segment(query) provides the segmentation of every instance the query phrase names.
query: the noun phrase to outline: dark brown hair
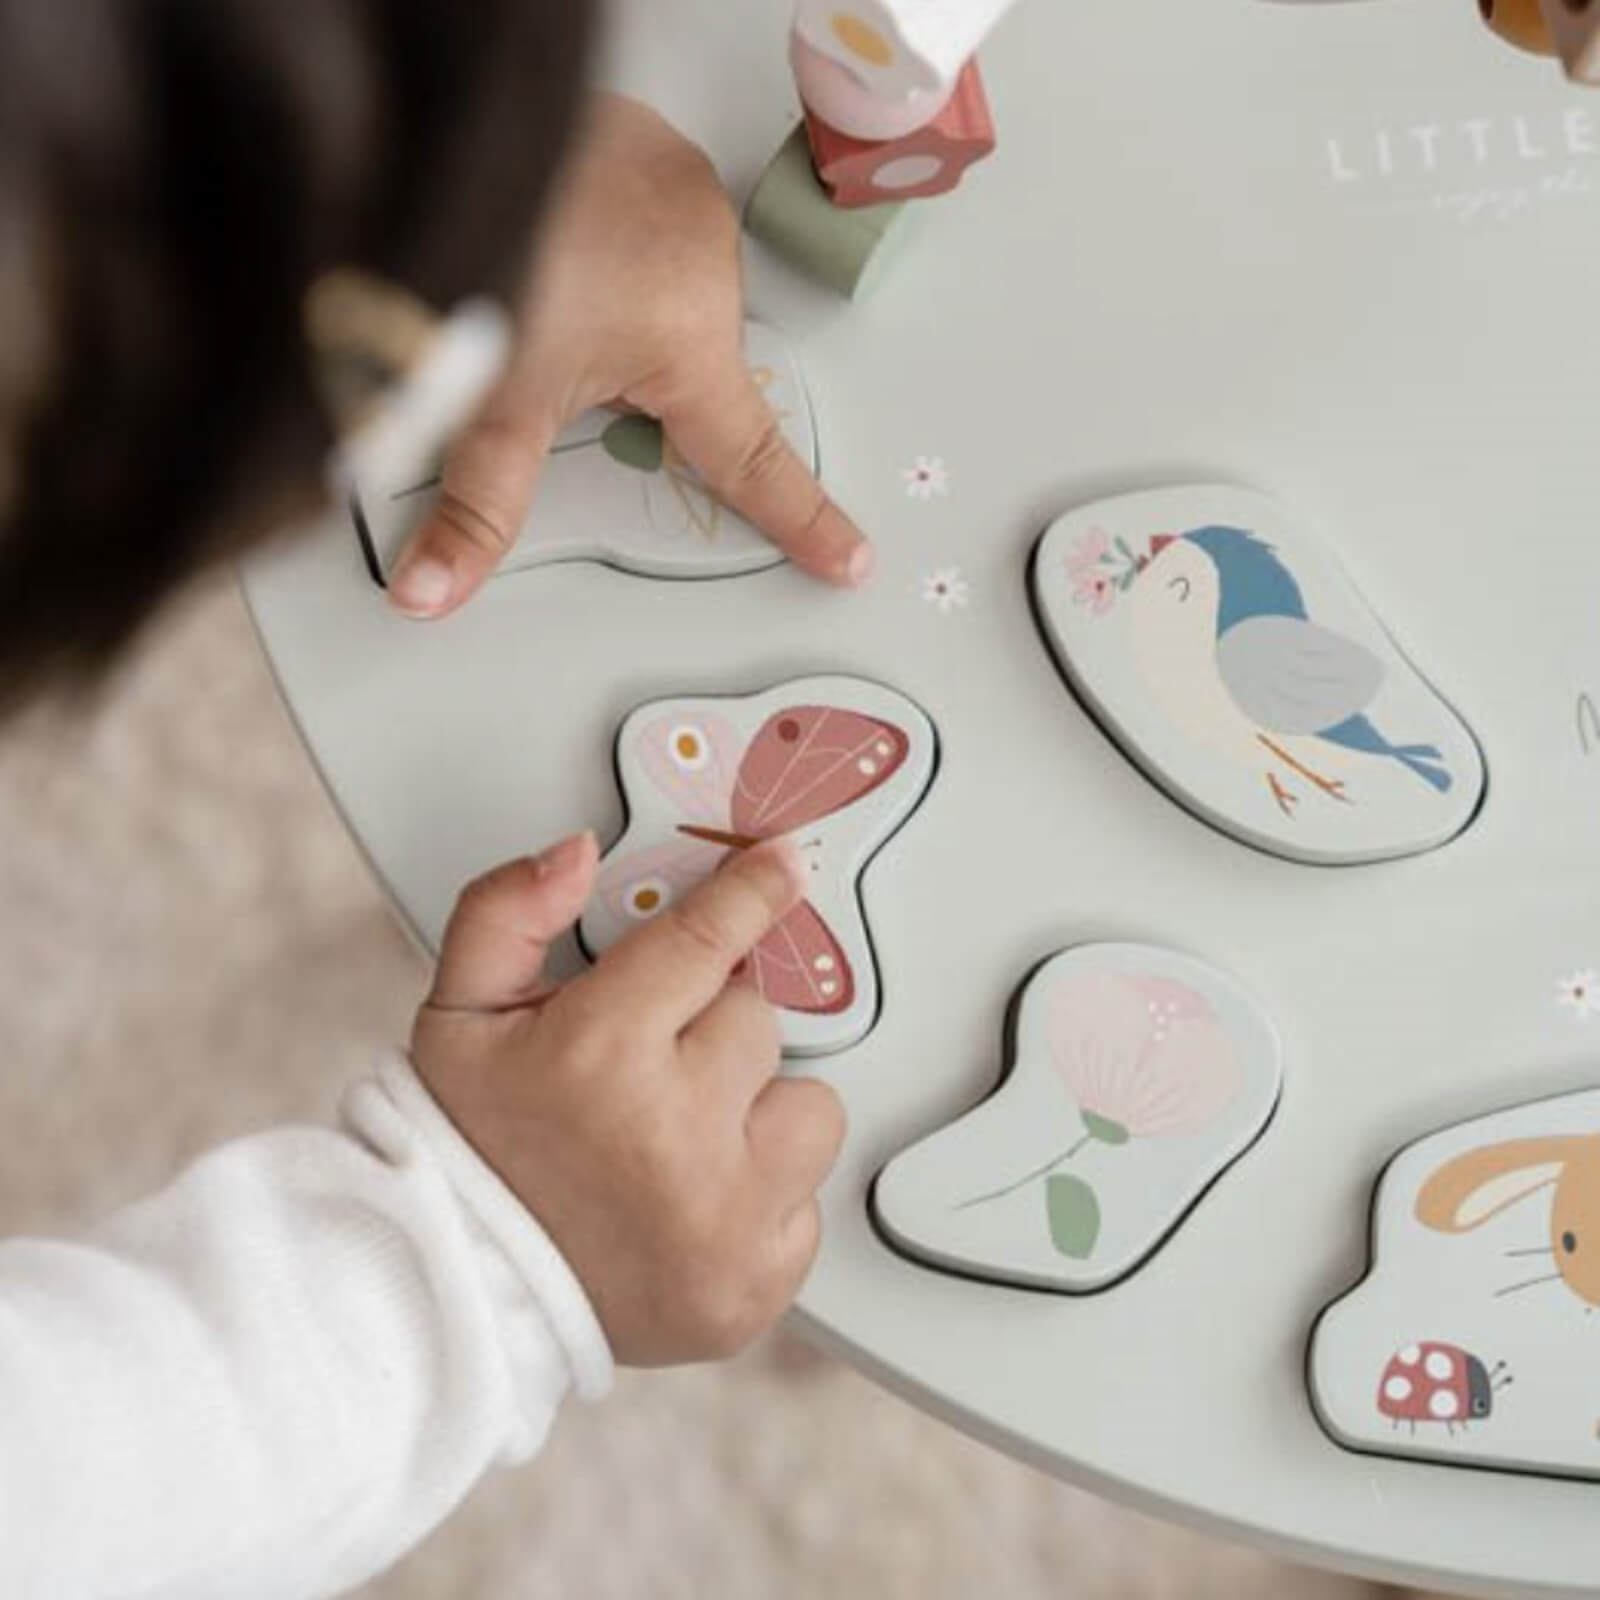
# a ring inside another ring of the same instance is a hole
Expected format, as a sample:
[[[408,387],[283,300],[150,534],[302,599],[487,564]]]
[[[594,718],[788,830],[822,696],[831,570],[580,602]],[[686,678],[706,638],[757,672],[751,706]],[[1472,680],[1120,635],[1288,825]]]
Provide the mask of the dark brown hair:
[[[0,471],[0,706],[46,684],[90,680],[185,577],[256,536],[310,486],[329,446],[301,321],[306,287],[333,265],[358,265],[403,284],[440,309],[467,293],[510,289],[575,116],[589,34],[588,0],[0,0],[0,345],[39,348],[26,385],[0,361],[0,451],[11,445],[10,495]],[[16,288],[34,286],[19,326]]]

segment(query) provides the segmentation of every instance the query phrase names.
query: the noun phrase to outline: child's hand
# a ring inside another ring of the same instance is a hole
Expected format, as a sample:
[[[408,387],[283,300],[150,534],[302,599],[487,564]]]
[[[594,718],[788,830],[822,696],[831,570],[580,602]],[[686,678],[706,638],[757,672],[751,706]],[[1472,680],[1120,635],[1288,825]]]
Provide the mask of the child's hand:
[[[730,972],[801,895],[800,871],[787,847],[761,846],[734,857],[716,875],[611,949],[592,970],[560,989],[544,985],[540,975],[547,945],[576,921],[591,891],[596,863],[595,841],[585,834],[532,861],[512,862],[468,886],[447,929],[432,995],[417,1017],[412,1049],[416,1069],[459,1128],[543,1225],[585,1287],[620,1363],[654,1365],[730,1356],[768,1328],[787,1307],[807,1273],[819,1240],[818,1188],[833,1164],[845,1130],[842,1107],[833,1090],[814,1080],[777,1078],[779,1039],[774,1012],[747,987],[728,987]]]
[[[708,159],[657,115],[634,101],[598,96],[562,189],[553,202],[520,318],[518,342],[507,372],[448,456],[439,506],[402,556],[388,590],[394,603],[407,614],[437,617],[474,593],[514,541],[530,508],[543,461],[559,432],[577,415],[597,405],[620,403],[659,417],[676,448],[718,496],[766,534],[804,568],[833,583],[855,585],[871,571],[871,549],[788,445],[741,356],[743,314],[738,221]]]

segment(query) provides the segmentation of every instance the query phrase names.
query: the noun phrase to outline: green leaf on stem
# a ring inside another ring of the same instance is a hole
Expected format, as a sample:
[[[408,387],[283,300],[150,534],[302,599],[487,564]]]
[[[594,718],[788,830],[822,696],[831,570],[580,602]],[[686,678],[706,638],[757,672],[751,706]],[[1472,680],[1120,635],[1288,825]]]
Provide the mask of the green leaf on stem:
[[[1073,1175],[1055,1174],[1046,1183],[1046,1206],[1051,1238],[1059,1253],[1076,1260],[1086,1260],[1093,1252],[1100,1233],[1101,1217],[1099,1203],[1094,1190],[1082,1179]]]
[[[601,436],[601,441],[608,455],[622,465],[643,473],[655,473],[662,469],[665,456],[664,432],[658,419],[640,414],[622,415],[608,425]]]

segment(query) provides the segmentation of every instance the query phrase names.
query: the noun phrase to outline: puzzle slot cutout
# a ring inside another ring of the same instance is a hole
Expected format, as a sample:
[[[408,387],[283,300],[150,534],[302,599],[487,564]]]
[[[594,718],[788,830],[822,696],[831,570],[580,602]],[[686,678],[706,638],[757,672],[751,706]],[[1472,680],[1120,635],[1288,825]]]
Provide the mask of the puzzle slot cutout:
[[[616,767],[629,822],[602,864],[597,892],[579,927],[580,941],[596,956],[641,922],[654,917],[708,876],[731,853],[777,836],[792,839],[808,869],[809,894],[756,948],[737,976],[777,1007],[786,1053],[811,1056],[843,1050],[863,1039],[876,1023],[880,1002],[877,967],[860,896],[860,880],[872,858],[919,806],[933,779],[937,758],[936,732],[926,715],[909,699],[879,684],[843,676],[800,679],[745,698],[663,700],[642,706],[626,719],[617,738]]]

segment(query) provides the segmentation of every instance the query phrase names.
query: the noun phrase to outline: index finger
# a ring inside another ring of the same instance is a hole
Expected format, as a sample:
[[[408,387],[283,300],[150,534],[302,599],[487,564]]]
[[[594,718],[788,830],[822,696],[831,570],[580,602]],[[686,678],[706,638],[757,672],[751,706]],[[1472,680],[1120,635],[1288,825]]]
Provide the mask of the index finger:
[[[592,1000],[621,1007],[680,1032],[721,994],[738,965],[801,899],[806,871],[792,845],[778,839],[733,854],[714,874],[647,923],[642,924],[604,954],[585,980]]]
[[[859,529],[831,499],[791,445],[741,355],[735,350],[716,360],[660,417],[668,437],[717,498],[749,521],[803,569],[834,584],[853,587],[865,581],[872,569],[872,549]]]

